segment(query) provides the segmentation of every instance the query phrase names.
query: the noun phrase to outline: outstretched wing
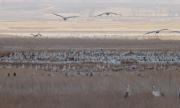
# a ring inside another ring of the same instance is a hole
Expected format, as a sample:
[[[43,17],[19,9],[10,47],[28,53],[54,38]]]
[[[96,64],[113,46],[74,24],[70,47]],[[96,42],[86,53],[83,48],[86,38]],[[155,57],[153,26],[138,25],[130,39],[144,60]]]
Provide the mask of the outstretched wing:
[[[111,15],[109,14],[116,15],[122,16],[122,15],[117,13],[111,12],[106,12],[102,13],[98,15],[96,15],[96,17],[106,15]]]
[[[146,32],[144,35],[155,33],[158,31],[149,31],[151,32]]]
[[[144,34],[145,35],[155,33],[159,32],[157,33],[168,30],[170,29],[161,29],[159,30],[151,31]]]
[[[34,37],[38,37],[38,35],[36,34],[30,34]]]
[[[170,29],[162,29],[157,31],[159,31],[159,32],[168,30]]]
[[[42,34],[40,33],[36,34],[39,36],[42,36]]]
[[[107,14],[105,13],[101,13],[101,14],[94,16],[97,17]]]
[[[64,19],[64,16],[54,13],[51,13],[54,15],[60,17]]]
[[[117,15],[122,16],[121,14],[112,12],[109,12],[109,14]]]
[[[29,35],[35,36],[37,35],[32,33]]]
[[[31,33],[30,35],[32,35],[34,37],[39,37],[37,36],[41,37],[43,35],[39,33],[35,34]]]
[[[70,17],[66,17],[67,19],[72,18],[76,18],[80,16],[68,16]]]

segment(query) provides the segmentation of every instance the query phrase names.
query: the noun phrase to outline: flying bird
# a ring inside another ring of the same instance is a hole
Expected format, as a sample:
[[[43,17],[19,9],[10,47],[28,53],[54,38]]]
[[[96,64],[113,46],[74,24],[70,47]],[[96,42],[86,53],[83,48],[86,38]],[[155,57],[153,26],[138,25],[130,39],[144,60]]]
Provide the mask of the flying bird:
[[[31,34],[32,36],[36,38],[37,37],[41,37],[43,35],[39,33],[36,34]]]
[[[52,14],[61,18],[65,21],[67,21],[69,19],[76,18],[80,16],[70,16],[66,17],[59,14],[53,13]]]
[[[102,13],[98,15],[94,16],[96,17],[103,16],[103,15],[110,16],[111,15],[122,16],[122,15],[117,13],[111,12],[105,12],[103,13]]]
[[[168,29],[160,29],[162,30],[157,30],[148,32],[143,35],[152,34],[153,33],[158,34],[163,31],[170,30]]]

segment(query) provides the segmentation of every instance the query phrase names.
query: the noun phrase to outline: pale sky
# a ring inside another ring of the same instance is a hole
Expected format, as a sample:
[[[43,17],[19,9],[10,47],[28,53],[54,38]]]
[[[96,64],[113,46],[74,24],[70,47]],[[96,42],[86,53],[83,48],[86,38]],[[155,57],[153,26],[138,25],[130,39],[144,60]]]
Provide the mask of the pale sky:
[[[127,8],[134,8],[141,7],[145,8],[147,7],[143,5],[152,5],[157,7],[163,5],[163,8],[167,8],[176,11],[178,6],[180,5],[180,0],[0,0],[0,20],[15,20],[34,19],[39,19],[37,20],[46,19],[54,19],[54,17],[50,16],[49,13],[54,12],[56,12],[66,14],[68,15],[82,13],[89,13],[100,10],[100,11],[109,9],[116,8],[116,9],[120,7]],[[127,5],[122,5],[125,3]]]

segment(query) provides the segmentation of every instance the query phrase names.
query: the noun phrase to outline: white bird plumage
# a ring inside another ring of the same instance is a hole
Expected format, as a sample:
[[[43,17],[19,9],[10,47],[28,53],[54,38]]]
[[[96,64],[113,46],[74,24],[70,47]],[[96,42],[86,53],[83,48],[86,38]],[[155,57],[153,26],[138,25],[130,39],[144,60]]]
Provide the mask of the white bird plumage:
[[[154,84],[152,87],[152,95],[156,97],[164,96],[164,93],[161,92],[160,89],[156,88],[156,86]]]

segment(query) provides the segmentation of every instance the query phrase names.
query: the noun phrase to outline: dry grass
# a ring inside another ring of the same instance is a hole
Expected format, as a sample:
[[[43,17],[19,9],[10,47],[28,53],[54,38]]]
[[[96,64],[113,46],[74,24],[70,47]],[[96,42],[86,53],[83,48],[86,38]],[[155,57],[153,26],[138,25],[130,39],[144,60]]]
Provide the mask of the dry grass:
[[[122,95],[118,93],[108,93],[106,92],[97,94],[96,93],[84,95],[80,94],[68,95],[27,95],[17,95],[13,97],[10,95],[6,95],[6,97],[2,96],[1,95],[0,107],[7,108],[19,108],[23,107],[30,108],[56,108],[118,108],[116,107],[125,108],[178,108],[179,106],[179,100],[176,99],[178,98],[171,97],[161,98],[157,98],[151,97],[153,96],[148,93],[143,93],[136,95],[132,96],[127,99],[122,98]],[[9,99],[8,101],[5,99]]]
[[[6,51],[0,51],[0,57],[9,56],[11,56],[9,55],[13,53],[14,52]]]
[[[77,75],[79,76],[70,76],[66,77],[64,73],[60,72],[58,73],[54,72],[54,73],[42,71],[36,71],[30,68],[24,69],[18,69],[14,68],[10,69],[0,69],[0,108],[115,108],[119,107],[126,108],[178,108],[180,105],[180,101],[177,97],[177,92],[180,86],[180,82],[179,77],[180,77],[179,68],[175,69],[175,71],[171,65],[172,70],[157,71],[153,70],[133,71],[123,71],[113,72],[109,71],[106,75],[99,71],[100,74],[95,74],[93,77]],[[24,39],[6,38],[0,40],[1,52],[2,50],[35,49],[55,49],[78,48],[101,48],[134,49],[143,48],[147,49],[149,48],[153,49],[158,48],[162,49],[171,48],[179,48],[180,42],[178,41],[141,41],[107,40],[69,39]],[[160,97],[156,98],[151,95],[151,90],[152,84],[158,85],[165,94],[165,97]],[[124,91],[129,83],[131,86],[132,92],[132,96],[126,99],[123,98]],[[16,72],[17,76],[16,77],[12,76],[12,72]],[[138,72],[142,72],[142,76],[137,76]],[[9,53],[0,53],[1,55],[8,54]],[[169,76],[171,71],[171,82]],[[8,77],[8,73],[11,73],[10,77]]]
[[[115,108],[119,107],[128,108],[178,108],[179,102],[180,101],[177,97],[177,92],[180,81],[179,79],[180,75],[178,71],[173,71],[172,76],[172,84],[170,90],[167,84],[169,80],[168,71],[161,72],[155,71],[146,71],[142,77],[138,77],[135,73],[122,71],[113,73],[112,71],[110,75],[94,75],[93,77],[81,76],[71,76],[67,77],[62,73],[51,73],[51,76],[49,76],[50,72],[40,71],[37,72],[31,69],[13,69],[0,69],[0,107],[7,108],[18,108],[22,107],[31,108],[38,108],[40,107],[47,108],[51,107],[56,108],[72,108],[76,107],[81,108],[97,108],[101,107],[106,108]],[[165,94],[165,97],[153,97],[151,94],[151,87],[154,83],[158,85]],[[132,92],[132,96],[126,99],[124,99],[123,95],[126,89],[128,83],[131,85]],[[13,73],[14,72],[18,73],[16,77],[11,76],[9,77],[6,75],[9,73]],[[156,74],[156,77],[153,76]]]

